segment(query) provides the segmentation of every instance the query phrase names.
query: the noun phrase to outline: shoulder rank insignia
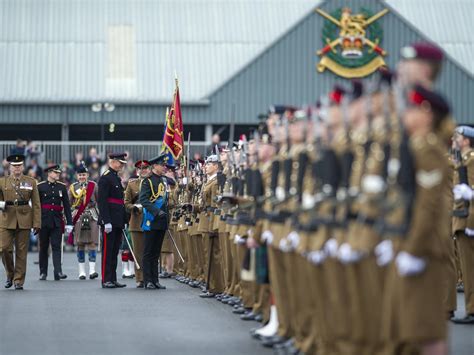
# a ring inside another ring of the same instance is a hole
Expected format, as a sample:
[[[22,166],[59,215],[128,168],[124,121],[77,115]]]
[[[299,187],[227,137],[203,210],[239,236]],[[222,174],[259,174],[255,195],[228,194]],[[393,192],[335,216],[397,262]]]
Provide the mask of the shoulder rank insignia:
[[[419,171],[416,175],[416,180],[418,184],[422,187],[426,189],[429,189],[434,187],[441,183],[442,178],[442,174],[440,170],[436,169],[437,170],[427,171],[423,170]]]
[[[103,175],[106,175],[110,173],[110,170],[106,170]]]

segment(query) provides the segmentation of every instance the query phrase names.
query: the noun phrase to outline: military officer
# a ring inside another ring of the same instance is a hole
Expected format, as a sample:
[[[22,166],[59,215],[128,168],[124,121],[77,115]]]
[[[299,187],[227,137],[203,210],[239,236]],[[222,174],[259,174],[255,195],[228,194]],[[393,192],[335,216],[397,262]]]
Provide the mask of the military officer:
[[[103,229],[101,237],[103,238],[102,257],[102,288],[120,288],[127,286],[117,282],[116,272],[117,266],[117,258],[122,240],[123,231],[126,221],[126,213],[124,203],[124,191],[119,173],[122,171],[126,163],[126,153],[113,153],[109,155],[108,168],[100,178],[98,184],[98,193],[99,223]]]
[[[146,289],[165,289],[166,287],[160,284],[158,280],[158,260],[160,255],[164,237],[168,227],[168,192],[167,179],[164,175],[166,170],[167,154],[162,154],[148,161],[152,167],[152,175],[142,182],[139,198],[139,203],[143,206],[144,212],[142,227],[144,231],[144,241],[143,264],[144,281]]]
[[[59,181],[61,170],[59,165],[50,165],[44,170],[47,175],[47,180],[43,181],[38,184],[38,189],[40,197],[42,214],[42,226],[39,238],[40,238],[39,266],[40,272],[40,280],[46,280],[48,271],[48,253],[49,245],[51,244],[53,264],[54,268],[54,279],[57,281],[68,278],[62,271],[62,241],[64,231],[68,234],[72,232],[73,226],[70,203],[69,202],[67,188],[65,184]],[[64,229],[63,215],[66,219],[66,225]]]
[[[125,191],[125,208],[130,215],[129,226],[129,231],[131,235],[134,253],[136,258],[136,262],[140,265],[140,269],[138,269],[135,263],[135,273],[137,288],[144,288],[143,272],[142,268],[143,264],[144,234],[141,225],[143,214],[143,207],[139,202],[139,195],[141,186],[144,180],[150,176],[151,172],[151,164],[146,160],[140,160],[135,163],[135,167],[137,171],[138,178],[129,180],[128,184]]]
[[[89,278],[94,279],[98,277],[95,267],[98,241],[99,236],[97,203],[98,189],[97,184],[93,181],[89,180],[89,175],[88,170],[83,163],[76,171],[77,181],[69,186],[69,196],[73,211],[74,238],[74,242],[77,246],[77,253],[79,272],[79,279],[82,280],[86,279],[85,253],[88,249],[89,272]]]
[[[10,176],[0,178],[0,251],[5,269],[7,279],[5,283],[5,288],[10,288],[14,284],[16,290],[22,290],[25,281],[27,258],[30,230],[33,229],[35,233],[38,233],[41,227],[41,211],[40,202],[36,180],[30,177],[23,175],[25,157],[21,154],[8,156],[7,161],[9,164],[10,172]],[[13,244],[15,244],[15,259],[13,256]]]

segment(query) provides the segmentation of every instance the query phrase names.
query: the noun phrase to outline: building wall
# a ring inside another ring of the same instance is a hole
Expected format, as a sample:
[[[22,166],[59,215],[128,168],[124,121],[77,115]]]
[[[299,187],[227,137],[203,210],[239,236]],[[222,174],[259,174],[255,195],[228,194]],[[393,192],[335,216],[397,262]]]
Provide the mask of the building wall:
[[[228,124],[234,115],[235,122],[242,124],[256,124],[258,113],[266,111],[269,105],[277,103],[300,105],[314,103],[321,94],[327,92],[335,83],[345,81],[328,71],[321,73],[316,72],[316,66],[319,61],[316,51],[323,47],[321,31],[325,19],[313,11],[230,80],[209,96],[210,105],[186,106],[182,109],[185,124]],[[0,105],[0,123],[39,123],[100,124],[100,114],[92,112],[89,105],[68,106],[16,105]],[[474,101],[471,97],[474,92],[474,80],[472,76],[448,59],[445,63],[438,86],[451,102],[454,115],[459,122],[474,124],[474,118],[470,115],[474,110]],[[391,9],[389,13],[379,20],[384,32],[384,36],[381,46],[389,53],[385,59],[389,67],[394,68],[399,58],[400,47],[425,38]],[[105,123],[144,125],[155,124],[164,121],[165,106],[135,105],[116,106],[115,112],[103,114]],[[347,5],[356,11],[364,7],[376,12],[388,7],[384,2],[377,0],[334,0],[321,4],[326,13]],[[186,83],[181,83],[181,92],[186,91]]]

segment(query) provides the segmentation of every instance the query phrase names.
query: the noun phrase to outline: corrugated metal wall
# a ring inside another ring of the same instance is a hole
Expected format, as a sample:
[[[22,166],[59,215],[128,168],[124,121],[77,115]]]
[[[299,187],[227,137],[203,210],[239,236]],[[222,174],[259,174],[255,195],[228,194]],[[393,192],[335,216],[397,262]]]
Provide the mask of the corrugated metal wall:
[[[315,102],[319,95],[329,90],[340,79],[330,72],[317,73],[315,67],[319,60],[315,53],[318,49],[322,48],[321,29],[323,25],[323,18],[315,12],[307,17],[297,26],[265,53],[226,84],[211,97],[210,117],[228,117],[230,105],[237,102],[238,121],[253,122],[257,113],[263,111],[272,103],[302,104]],[[447,59],[438,84],[439,89],[448,97],[453,107],[454,114],[459,122],[474,122],[474,102],[472,98],[474,93],[474,81],[470,75]],[[399,51],[402,46],[423,39],[412,26],[392,12],[379,19],[385,34],[381,45],[388,53],[385,61],[392,69],[399,59]],[[321,8],[329,12],[348,5],[355,11],[363,7],[368,8],[375,12],[387,7],[383,2],[376,0],[335,0],[324,3]]]
[[[223,123],[230,122],[231,108],[234,104],[236,108],[236,122],[249,124],[255,123],[257,114],[266,110],[270,104],[285,103],[299,105],[315,102],[319,95],[329,90],[335,83],[342,80],[330,72],[317,73],[316,66],[319,60],[315,52],[322,47],[321,32],[324,19],[318,14],[313,12],[269,48],[253,62],[235,76],[209,97],[210,106],[184,107],[183,112],[185,123]],[[58,106],[53,107],[27,106],[22,107],[0,106],[0,118],[2,122],[60,122],[67,119],[70,123],[100,123],[100,117],[92,112],[89,106],[71,107],[67,110]],[[474,123],[474,117],[470,115],[474,110],[474,81],[468,73],[447,59],[438,85],[452,103],[454,115],[460,123]],[[423,40],[422,35],[404,20],[397,16],[394,12],[390,12],[379,21],[384,31],[384,38],[381,46],[389,53],[385,60],[390,67],[394,67],[398,59],[399,48],[414,41]],[[165,110],[164,106],[118,106],[114,112],[106,115],[108,121],[119,123],[129,123],[144,124],[163,119]],[[357,12],[362,6],[376,12],[388,6],[379,0],[332,0],[322,5],[323,9],[329,12],[347,5]],[[181,90],[185,91],[187,87],[183,84]]]

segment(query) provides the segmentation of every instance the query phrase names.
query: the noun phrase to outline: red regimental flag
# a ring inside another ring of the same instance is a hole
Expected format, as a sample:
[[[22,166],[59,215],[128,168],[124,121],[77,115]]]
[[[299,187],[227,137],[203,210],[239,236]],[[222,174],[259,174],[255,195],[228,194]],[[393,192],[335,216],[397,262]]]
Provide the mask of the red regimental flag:
[[[179,89],[177,85],[174,95],[173,103],[170,111],[166,118],[166,126],[165,133],[163,138],[163,142],[164,146],[166,146],[173,156],[174,159],[178,159],[182,156],[183,150],[183,144],[184,140],[183,135],[183,125],[181,109],[179,91]]]

